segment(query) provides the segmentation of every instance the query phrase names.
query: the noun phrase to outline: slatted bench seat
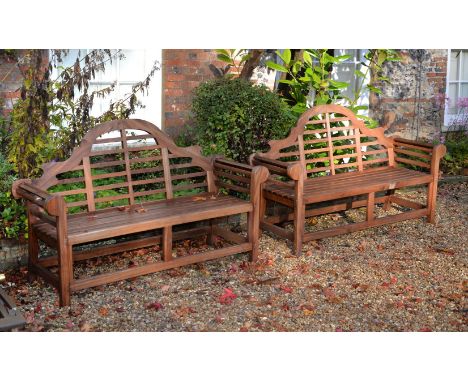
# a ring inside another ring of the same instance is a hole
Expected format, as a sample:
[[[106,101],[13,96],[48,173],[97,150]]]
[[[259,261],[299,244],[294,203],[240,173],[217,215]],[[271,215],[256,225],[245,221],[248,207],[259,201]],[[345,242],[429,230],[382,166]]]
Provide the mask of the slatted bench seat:
[[[218,158],[206,158],[201,155],[199,146],[180,148],[165,134],[149,122],[138,120],[122,120],[103,123],[87,133],[82,143],[66,161],[46,164],[41,178],[33,180],[24,179],[14,182],[13,195],[26,199],[29,225],[29,271],[41,277],[59,289],[60,305],[70,305],[70,292],[163,270],[243,252],[250,252],[252,262],[256,259],[258,252],[260,195],[262,184],[268,177],[268,170],[261,166],[254,167]],[[80,279],[74,279],[73,262],[154,245],[160,243],[162,248],[161,261]],[[206,235],[208,244],[213,244],[215,236],[221,236],[231,245],[188,256],[175,257],[172,252],[172,241]],[[245,213],[249,216],[247,238],[217,224],[217,219]],[[39,240],[58,251],[58,256],[39,257]],[[138,237],[128,241],[119,240],[140,233],[146,233],[146,237]],[[117,243],[97,245],[110,239],[117,239]],[[94,248],[83,249],[82,244],[96,244]],[[185,226],[195,222],[205,222],[201,225]],[[58,265],[58,274],[49,269]]]
[[[446,153],[443,145],[434,146],[395,137],[390,139],[384,135],[385,128],[369,129],[347,108],[336,105],[321,105],[309,109],[299,119],[297,125],[286,139],[270,142],[270,151],[251,156],[251,164],[266,166],[272,175],[264,186],[261,213],[261,227],[294,242],[294,253],[301,254],[303,242],[412,218],[427,216],[430,222],[434,222],[435,205],[440,158]],[[305,218],[359,207],[367,207],[366,221],[314,232],[304,232]],[[428,185],[427,204],[425,205],[401,198],[395,194],[395,190],[414,185]],[[384,208],[389,209],[391,202],[412,210],[404,213],[378,218],[374,216],[375,203],[384,203]],[[278,202],[294,211],[266,217],[266,203]],[[294,228],[292,232],[283,227],[287,221],[294,221]]]

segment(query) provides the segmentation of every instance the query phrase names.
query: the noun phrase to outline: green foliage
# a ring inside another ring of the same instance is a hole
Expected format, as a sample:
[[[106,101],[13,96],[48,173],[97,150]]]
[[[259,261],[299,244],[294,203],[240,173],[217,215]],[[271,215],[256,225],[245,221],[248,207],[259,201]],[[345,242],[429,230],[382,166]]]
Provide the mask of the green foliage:
[[[340,91],[347,88],[348,84],[341,82],[335,81],[331,79],[331,72],[333,64],[342,63],[351,57],[348,55],[334,57],[327,53],[327,49],[305,49],[301,58],[293,59],[290,49],[285,49],[282,54],[279,50],[276,53],[284,64],[278,64],[271,61],[267,61],[267,66],[272,69],[289,74],[288,78],[279,81],[289,86],[289,91],[290,99],[286,98],[287,102],[292,106],[292,110],[298,114],[302,114],[308,107],[311,95],[314,95],[313,105],[317,105],[333,103],[343,98]]]
[[[10,189],[15,178],[12,174],[13,166],[6,160],[0,152],[0,212],[1,216],[0,227],[0,236],[4,238],[18,238],[22,235],[26,236],[27,224],[26,212],[23,203],[12,198]]]
[[[195,91],[192,106],[196,126],[197,142],[202,148],[205,154],[222,154],[229,158],[243,162],[247,162],[251,153],[268,149],[267,142],[272,139],[279,139],[288,134],[296,119],[277,95],[264,86],[256,86],[247,81],[240,79],[229,80],[222,78],[203,83]]]
[[[442,171],[449,175],[457,175],[462,174],[463,169],[468,167],[468,137],[467,133],[463,131],[457,132],[450,132],[447,136],[445,142],[447,149],[447,153],[444,157],[441,162]]]
[[[240,73],[242,69],[244,64],[247,60],[251,58],[251,54],[248,53],[248,49],[216,49],[217,59],[227,64],[225,67],[220,69],[223,76],[227,78],[233,78],[237,75],[229,71],[233,68],[236,73]]]
[[[21,178],[40,176],[41,171],[40,166],[51,159],[67,157],[88,131],[97,124],[110,120],[128,118],[137,108],[142,106],[137,97],[137,93],[145,93],[155,72],[159,68],[156,62],[147,77],[132,87],[131,91],[120,99],[113,101],[102,115],[95,117],[91,115],[94,100],[112,94],[116,84],[97,90],[90,90],[90,81],[105,70],[105,62],[125,58],[120,52],[114,53],[107,49],[96,49],[83,56],[76,59],[74,65],[67,67],[61,66],[63,56],[69,53],[65,50],[54,50],[51,58],[47,59],[43,50],[30,50],[25,53],[30,65],[18,65],[23,74],[23,84],[21,90],[21,100],[14,105],[10,120],[8,146],[8,157]],[[60,75],[52,80],[51,76],[55,68],[60,68]],[[55,126],[56,130],[51,130],[51,126]]]
[[[365,61],[361,63],[361,69],[355,72],[358,82],[357,90],[352,100],[342,93],[349,87],[348,83],[332,80],[333,65],[343,63],[350,59],[349,54],[335,57],[329,54],[327,49],[305,49],[300,57],[292,57],[291,49],[285,49],[282,53],[279,51],[275,52],[281,60],[282,64],[271,61],[266,62],[268,67],[287,74],[287,78],[279,81],[288,86],[288,94],[283,95],[285,100],[291,107],[294,112],[300,116],[309,106],[342,102],[357,114],[361,110],[366,110],[367,106],[357,106],[357,102],[365,89],[380,95],[381,91],[375,84],[379,81],[389,81],[381,75],[384,62],[398,60],[398,55],[394,50],[377,49],[369,50],[365,56]],[[358,115],[371,127],[377,124],[366,116]],[[370,82],[364,86],[365,81],[370,73]]]

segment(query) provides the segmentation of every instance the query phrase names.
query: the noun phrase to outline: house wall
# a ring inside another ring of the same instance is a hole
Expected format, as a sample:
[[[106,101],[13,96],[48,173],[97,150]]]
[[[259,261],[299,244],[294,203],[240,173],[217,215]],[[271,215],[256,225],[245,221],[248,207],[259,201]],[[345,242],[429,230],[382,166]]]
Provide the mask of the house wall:
[[[193,89],[197,87],[200,83],[216,77],[210,65],[217,67],[223,67],[227,64],[217,60],[215,51],[210,49],[164,49],[162,56],[162,78],[163,100],[162,110],[163,130],[172,136],[177,136],[188,126],[190,126],[190,112]]]
[[[423,139],[432,140],[443,124],[444,100],[446,87],[447,65],[447,50],[419,50],[414,50],[401,50],[402,60],[398,62],[389,62],[384,64],[383,75],[390,78],[390,83],[382,83],[383,94],[379,95],[372,94],[370,101],[370,116],[377,120],[382,121],[386,112],[391,111],[396,114],[396,119],[386,134],[394,134],[411,139]]]

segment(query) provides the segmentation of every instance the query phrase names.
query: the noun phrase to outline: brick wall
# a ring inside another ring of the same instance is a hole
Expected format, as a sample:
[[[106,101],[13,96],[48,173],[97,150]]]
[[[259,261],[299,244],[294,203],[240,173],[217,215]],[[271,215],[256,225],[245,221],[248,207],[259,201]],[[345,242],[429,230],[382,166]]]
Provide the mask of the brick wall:
[[[396,120],[388,131],[389,134],[396,134],[411,139],[426,139],[431,140],[443,122],[443,112],[444,104],[434,98],[440,93],[445,96],[447,65],[447,50],[437,50],[400,50],[403,58],[400,62],[389,62],[384,65],[384,75],[390,78],[390,84],[383,84],[383,95],[372,95],[370,102],[370,115],[374,118],[382,121],[385,111],[392,111],[396,113]]]
[[[214,74],[210,68],[210,63],[217,67],[224,67],[226,64],[217,60],[215,51],[210,49],[164,49],[162,55],[162,78],[163,100],[162,110],[163,130],[173,136],[178,136],[184,127],[190,125],[190,112],[193,89],[198,86],[201,82],[214,78]]]

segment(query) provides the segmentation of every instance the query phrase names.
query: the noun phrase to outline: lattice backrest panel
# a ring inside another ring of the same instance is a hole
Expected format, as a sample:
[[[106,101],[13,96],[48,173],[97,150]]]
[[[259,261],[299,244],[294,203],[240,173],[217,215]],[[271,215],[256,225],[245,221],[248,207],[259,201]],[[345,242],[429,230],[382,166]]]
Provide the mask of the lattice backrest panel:
[[[95,128],[86,135],[81,146],[76,149],[69,160],[46,166],[44,176],[38,181],[46,186],[50,192],[56,192],[63,195],[71,213],[85,211],[91,211],[108,207],[137,204],[148,201],[175,197],[207,190],[207,174],[210,170],[209,163],[201,157],[197,157],[197,148],[178,148],[169,137],[147,122],[138,120],[127,120],[123,121],[112,121]]]
[[[330,175],[348,171],[362,171],[370,167],[389,164],[389,156],[388,147],[382,144],[389,144],[380,132],[375,132],[365,127],[349,109],[335,105],[321,105],[310,109],[303,114],[289,136],[283,140],[271,142],[271,151],[267,153],[268,157],[287,161],[302,162],[308,176]]]

